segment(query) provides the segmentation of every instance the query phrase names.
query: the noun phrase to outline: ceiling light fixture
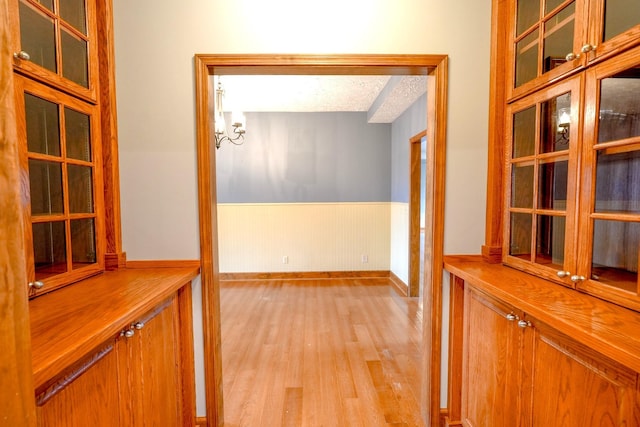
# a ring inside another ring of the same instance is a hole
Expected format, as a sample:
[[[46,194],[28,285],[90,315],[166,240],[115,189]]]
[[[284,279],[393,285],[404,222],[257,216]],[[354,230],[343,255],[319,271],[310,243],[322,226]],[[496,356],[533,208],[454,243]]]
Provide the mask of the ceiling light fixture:
[[[218,88],[216,89],[215,100],[215,107],[214,116],[216,148],[219,149],[222,142],[227,141],[236,145],[240,145],[244,143],[244,138],[246,122],[245,116],[241,113],[232,112],[232,118],[233,136],[226,135],[226,126],[224,117],[224,113],[222,105],[222,100],[224,93],[220,80],[218,80]]]

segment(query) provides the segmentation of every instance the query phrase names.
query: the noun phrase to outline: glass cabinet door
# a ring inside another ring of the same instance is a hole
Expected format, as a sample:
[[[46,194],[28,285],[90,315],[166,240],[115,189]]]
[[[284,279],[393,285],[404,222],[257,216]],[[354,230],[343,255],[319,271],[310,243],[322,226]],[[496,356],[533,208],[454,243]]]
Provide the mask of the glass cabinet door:
[[[542,81],[547,82],[565,73],[583,65],[577,52],[579,41],[586,38],[587,28],[578,17],[582,16],[585,2],[581,0],[566,1],[560,0],[515,0],[514,20],[513,57],[511,72],[512,92],[509,97],[513,97],[531,90]]]
[[[576,127],[579,109],[580,75],[568,81],[532,95],[510,105],[508,115],[510,119],[508,153],[508,165],[509,189],[505,222],[505,263],[571,285],[570,278],[575,270],[575,257],[571,240],[574,227],[575,199],[575,179],[579,139]]]
[[[15,66],[35,79],[42,79],[62,89],[70,90],[84,97],[96,99],[91,78],[96,75],[95,62],[90,60],[90,52],[96,52],[91,24],[94,20],[90,0],[49,0],[45,1],[25,0],[17,0],[14,12],[15,20],[19,23],[15,36]]]
[[[587,52],[589,61],[599,60],[640,43],[640,5],[637,0],[600,0],[591,2],[589,13],[591,18],[591,26],[588,39],[581,49]]]
[[[640,288],[638,278],[638,266],[640,242],[640,47],[619,56],[612,64],[605,62],[588,71],[585,91],[594,95],[587,100],[585,121],[595,124],[585,131],[583,156],[585,168],[589,168],[595,172],[585,180],[582,196],[587,209],[585,223],[581,225],[581,260],[580,271],[583,280],[577,287],[597,294],[609,296],[623,304],[640,309]]]
[[[32,287],[32,296],[54,289],[102,270],[102,224],[99,213],[102,208],[101,187],[101,166],[95,153],[100,147],[98,133],[93,130],[97,118],[96,107],[66,96],[26,78],[18,77],[16,81],[18,113],[23,112],[25,119],[18,133],[22,142],[21,161],[23,170],[28,179],[28,207],[26,211],[25,226],[27,234],[27,270],[30,282],[42,282],[43,287]]]

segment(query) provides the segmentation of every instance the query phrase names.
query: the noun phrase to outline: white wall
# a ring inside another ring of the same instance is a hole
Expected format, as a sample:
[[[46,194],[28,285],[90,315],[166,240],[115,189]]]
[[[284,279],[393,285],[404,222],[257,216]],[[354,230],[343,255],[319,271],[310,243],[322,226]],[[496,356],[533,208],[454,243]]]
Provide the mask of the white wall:
[[[165,0],[114,0],[116,43],[116,74],[121,170],[123,247],[129,259],[195,259],[199,257],[198,238],[195,135],[195,111],[193,57],[195,53],[280,53],[449,54],[450,58],[445,246],[445,253],[478,253],[483,240],[486,168],[489,74],[490,0],[324,0],[315,2],[296,0],[187,0],[178,2]],[[197,365],[198,415],[205,414],[201,362]],[[196,337],[196,353],[202,353],[201,338]]]

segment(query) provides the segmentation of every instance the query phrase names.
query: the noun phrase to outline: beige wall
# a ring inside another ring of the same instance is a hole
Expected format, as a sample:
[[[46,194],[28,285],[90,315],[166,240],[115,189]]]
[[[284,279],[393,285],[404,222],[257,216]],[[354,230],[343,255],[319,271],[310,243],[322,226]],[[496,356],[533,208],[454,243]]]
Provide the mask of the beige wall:
[[[116,40],[116,71],[121,170],[123,245],[129,259],[195,259],[199,257],[198,239],[193,64],[194,53],[375,53],[448,54],[450,58],[445,246],[445,253],[478,253],[483,240],[489,76],[490,0],[326,0],[314,2],[301,0],[187,0],[178,2],[162,0],[114,0]],[[198,383],[198,414],[204,414],[202,384]],[[198,318],[199,293],[196,288],[196,334],[201,333]],[[197,335],[197,365],[202,366],[200,340]]]

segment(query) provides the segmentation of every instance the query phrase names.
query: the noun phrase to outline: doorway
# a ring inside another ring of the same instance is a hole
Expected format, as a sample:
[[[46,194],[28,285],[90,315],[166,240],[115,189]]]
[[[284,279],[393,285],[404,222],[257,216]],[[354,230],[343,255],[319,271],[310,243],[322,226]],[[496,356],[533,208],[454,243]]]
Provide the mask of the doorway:
[[[423,371],[422,402],[427,402],[422,412],[428,424],[437,425],[439,419],[440,371],[440,354],[442,302],[441,280],[443,240],[445,140],[446,136],[446,90],[448,60],[447,55],[218,55],[195,55],[199,219],[200,232],[202,300],[207,422],[209,426],[223,425],[223,410],[219,291],[219,272],[217,258],[217,234],[215,170],[215,142],[209,120],[214,108],[210,100],[212,91],[210,75],[240,74],[315,75],[426,75],[428,88],[427,123],[427,156],[431,161],[427,170],[428,196],[425,202],[426,209],[425,258],[427,265],[424,276],[424,354],[427,355]]]

